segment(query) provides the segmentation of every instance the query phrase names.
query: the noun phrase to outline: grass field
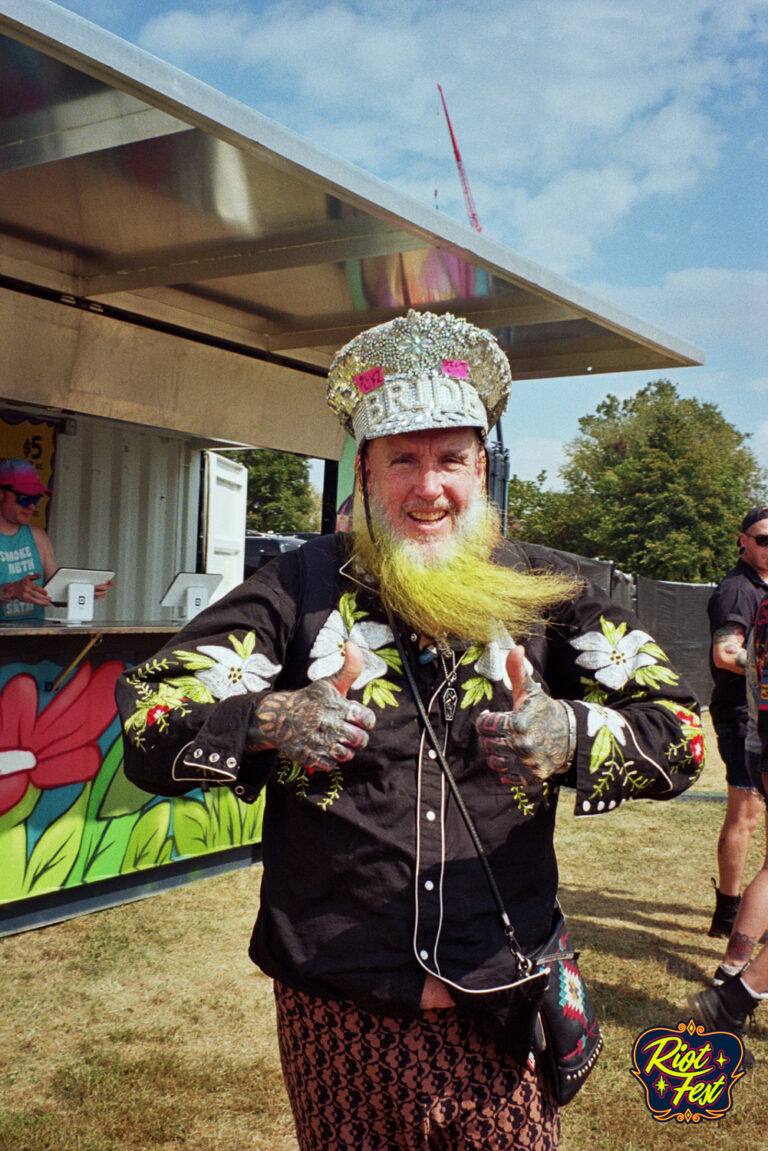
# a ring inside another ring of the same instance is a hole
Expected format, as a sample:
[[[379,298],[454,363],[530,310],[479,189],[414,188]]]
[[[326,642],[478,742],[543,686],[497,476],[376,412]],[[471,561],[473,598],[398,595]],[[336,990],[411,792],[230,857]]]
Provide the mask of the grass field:
[[[0,1099],[0,1151],[295,1151],[296,1145],[281,1081],[275,1041],[270,982],[251,965],[245,952],[258,898],[258,867],[171,890],[159,896],[0,941],[2,1095]],[[710,739],[708,765],[690,797],[670,803],[637,802],[601,819],[575,821],[562,803],[558,836],[563,902],[603,1024],[606,1048],[585,1089],[563,1113],[563,1151],[652,1151],[676,1148],[768,1151],[768,1004],[758,1013],[758,1031],[747,1040],[759,1059],[756,1068],[734,1087],[732,1110],[721,1120],[691,1124],[655,1122],[645,1105],[641,1087],[629,1073],[633,1040],[649,1026],[673,1026],[686,1018],[686,995],[710,976],[722,954],[721,942],[708,939],[716,840],[723,813],[722,770]],[[748,867],[750,877],[763,860],[763,834],[753,844]]]

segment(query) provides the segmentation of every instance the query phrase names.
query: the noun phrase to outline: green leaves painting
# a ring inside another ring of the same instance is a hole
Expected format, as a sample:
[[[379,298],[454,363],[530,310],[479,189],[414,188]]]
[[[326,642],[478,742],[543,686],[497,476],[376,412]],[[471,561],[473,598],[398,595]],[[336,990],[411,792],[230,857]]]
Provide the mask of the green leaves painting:
[[[260,841],[263,802],[246,805],[237,800],[229,789],[218,788],[171,799],[153,798],[127,780],[122,771],[122,742],[119,737],[110,748],[95,779],[84,784],[71,805],[50,822],[29,846],[41,793],[30,786],[24,801],[0,820],[0,842],[4,866],[0,872],[0,904],[163,865],[177,860]]]

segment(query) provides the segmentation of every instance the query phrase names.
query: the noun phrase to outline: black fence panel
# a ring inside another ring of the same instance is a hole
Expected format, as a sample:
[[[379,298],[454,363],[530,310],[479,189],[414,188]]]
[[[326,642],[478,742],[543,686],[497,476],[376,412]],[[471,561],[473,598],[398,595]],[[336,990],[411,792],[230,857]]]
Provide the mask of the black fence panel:
[[[636,612],[643,626],[661,646],[695,693],[700,703],[708,706],[712,687],[712,680],[709,665],[710,632],[706,606],[715,586],[711,584],[690,584],[652,580],[641,576],[636,576]]]

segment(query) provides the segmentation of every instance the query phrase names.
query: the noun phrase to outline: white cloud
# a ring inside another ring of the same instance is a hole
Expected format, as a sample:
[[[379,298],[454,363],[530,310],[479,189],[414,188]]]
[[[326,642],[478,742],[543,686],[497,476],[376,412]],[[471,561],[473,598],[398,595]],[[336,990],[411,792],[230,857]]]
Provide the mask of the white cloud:
[[[529,257],[556,270],[565,271],[592,259],[595,243],[607,236],[640,196],[640,188],[629,167],[609,164],[601,169],[571,169],[552,179],[542,191],[535,195],[530,195],[521,190],[510,194],[511,221],[520,239],[520,248]],[[574,211],[578,213],[578,226],[574,227]]]
[[[464,209],[435,83],[442,82],[485,231],[525,254],[569,274],[593,261],[596,249],[639,205],[658,194],[677,195],[695,187],[720,158],[725,138],[717,117],[720,100],[735,106],[753,98],[761,62],[754,53],[766,40],[768,0],[739,0],[716,6],[704,0],[515,0],[483,0],[471,6],[457,0],[380,3],[347,0],[232,3],[198,0],[193,7],[179,7],[147,20],[140,35],[143,47],[190,68],[225,61],[243,99],[321,145],[430,201],[437,186],[443,208],[464,219]]]
[[[703,346],[721,342],[737,346],[742,350],[764,351],[768,329],[768,271],[706,267],[696,267],[668,273],[661,284],[645,287],[609,284],[592,284],[592,290],[647,320]]]

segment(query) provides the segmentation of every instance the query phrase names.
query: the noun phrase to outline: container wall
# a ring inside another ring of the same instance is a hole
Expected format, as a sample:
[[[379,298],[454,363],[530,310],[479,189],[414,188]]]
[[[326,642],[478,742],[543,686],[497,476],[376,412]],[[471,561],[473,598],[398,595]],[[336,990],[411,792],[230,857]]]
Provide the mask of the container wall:
[[[115,586],[106,599],[96,603],[96,619],[147,621],[173,619],[179,613],[158,606],[163,593],[178,570],[196,570],[201,452],[191,439],[79,417],[75,422],[75,435],[58,434],[53,484],[54,490],[48,528],[59,565],[109,569],[116,571]]]

